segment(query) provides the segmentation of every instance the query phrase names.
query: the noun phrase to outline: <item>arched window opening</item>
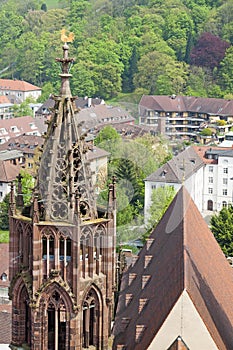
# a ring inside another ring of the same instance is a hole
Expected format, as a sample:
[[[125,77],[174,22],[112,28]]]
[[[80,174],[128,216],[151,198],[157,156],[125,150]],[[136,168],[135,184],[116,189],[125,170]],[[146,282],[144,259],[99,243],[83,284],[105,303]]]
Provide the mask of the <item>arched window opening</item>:
[[[47,239],[48,238],[44,237],[42,239],[42,258],[43,260],[47,260]]]
[[[47,318],[48,340],[48,350],[65,350],[69,348],[69,321],[67,318],[67,312],[64,301],[59,293],[55,291],[49,301],[47,312]]]
[[[86,348],[93,346],[98,347],[100,334],[99,331],[100,319],[99,321],[100,315],[100,306],[99,302],[98,297],[94,289],[91,289],[88,294],[83,304],[83,347]]]
[[[66,241],[67,245],[67,261],[71,261],[72,254],[72,250],[71,247],[72,247],[71,243],[71,239],[69,238],[68,237]]]
[[[227,202],[225,201],[222,202],[222,207],[225,208],[227,207]]]
[[[50,236],[49,241],[49,260],[54,260],[54,237],[52,236]]]
[[[55,255],[54,257],[55,251],[55,240],[53,235],[52,234],[46,235],[45,233],[42,237],[42,250],[43,270],[43,278],[45,279],[49,276],[50,270],[55,268]]]
[[[6,273],[4,273],[2,274],[0,279],[3,281],[7,281],[8,279],[8,277]]]

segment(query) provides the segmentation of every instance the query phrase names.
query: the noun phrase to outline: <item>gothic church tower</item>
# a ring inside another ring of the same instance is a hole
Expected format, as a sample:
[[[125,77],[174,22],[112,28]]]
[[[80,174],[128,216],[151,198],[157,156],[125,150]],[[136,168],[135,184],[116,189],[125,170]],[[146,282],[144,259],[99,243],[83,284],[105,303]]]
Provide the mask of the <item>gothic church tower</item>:
[[[86,158],[88,148],[75,120],[75,99],[71,94],[69,83],[69,70],[73,59],[69,58],[67,42],[63,47],[63,59],[56,59],[62,65],[60,96],[54,96],[55,104],[52,118],[49,124],[35,186],[33,193],[33,202],[31,208],[20,208],[15,205],[13,184],[11,189],[10,212],[10,276],[11,280],[10,293],[12,301],[12,350],[21,347],[37,350],[50,350],[107,349],[112,315],[115,262],[115,184],[110,185],[108,207],[104,216],[98,217],[91,180],[91,175]]]

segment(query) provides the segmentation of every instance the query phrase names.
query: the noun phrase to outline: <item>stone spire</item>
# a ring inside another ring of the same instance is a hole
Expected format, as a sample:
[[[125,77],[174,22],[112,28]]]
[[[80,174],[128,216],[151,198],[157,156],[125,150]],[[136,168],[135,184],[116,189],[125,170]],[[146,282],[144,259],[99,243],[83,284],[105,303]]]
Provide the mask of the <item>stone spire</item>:
[[[49,124],[40,165],[38,175],[38,179],[37,183],[39,192],[44,209],[44,220],[53,221],[74,222],[74,215],[77,210],[75,203],[75,199],[78,193],[79,199],[79,211],[81,220],[92,219],[96,217],[96,208],[94,199],[94,195],[91,184],[91,174],[88,167],[85,154],[88,149],[83,138],[80,134],[74,116],[77,111],[74,103],[75,99],[71,94],[69,80],[71,76],[69,72],[70,66],[74,59],[69,58],[69,48],[66,42],[63,46],[63,58],[55,60],[61,63],[62,71],[60,75],[61,79],[61,87],[59,96],[53,96],[55,103],[51,120]],[[69,40],[70,37],[65,36],[65,40]]]
[[[62,81],[61,84],[60,95],[66,97],[71,97],[71,91],[70,89],[69,78],[73,75],[69,74],[71,64],[75,61],[74,60],[73,58],[69,58],[69,47],[67,43],[64,43],[63,48],[63,58],[58,58],[55,60],[61,63],[62,72],[60,75]]]

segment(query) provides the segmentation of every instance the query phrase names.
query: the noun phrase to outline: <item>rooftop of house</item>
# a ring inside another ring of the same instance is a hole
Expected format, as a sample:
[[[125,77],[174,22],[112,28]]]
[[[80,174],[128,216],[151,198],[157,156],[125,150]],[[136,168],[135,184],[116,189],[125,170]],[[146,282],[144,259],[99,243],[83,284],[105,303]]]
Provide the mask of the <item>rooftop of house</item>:
[[[0,305],[0,344],[10,344],[11,340],[11,325],[12,317],[11,304],[4,304]],[[2,345],[0,345],[0,348],[2,348]]]
[[[174,199],[142,249],[136,261],[124,274],[121,285],[121,289],[115,321],[114,330],[115,339],[113,349],[117,349],[117,345],[120,344],[130,350],[147,349],[159,331],[180,297],[185,292],[189,297],[199,316],[203,322],[217,348],[222,350],[233,349],[233,311],[232,307],[233,297],[233,273],[230,265],[186,189],[182,187]],[[187,346],[191,347],[186,339]],[[184,316],[181,311],[180,318]]]
[[[36,133],[38,136],[40,133],[36,125],[35,126],[35,121],[33,117],[29,116],[22,116],[24,117],[13,118],[9,119],[1,120],[0,135],[0,139],[5,140],[2,143],[8,140],[9,140],[9,138],[18,136],[24,134],[29,134]]]
[[[0,104],[2,105],[3,104],[7,104],[7,105],[11,104],[9,99],[8,96],[2,95],[0,95]]]
[[[119,123],[112,124],[112,126],[122,137],[123,138],[128,138],[132,139],[135,138],[148,134],[154,135],[156,131],[154,126],[152,127],[151,127],[148,125],[138,125],[134,124],[134,120],[133,119],[132,123],[119,122]],[[99,125],[101,126],[97,126],[96,129],[98,131],[102,129],[103,125]]]
[[[10,182],[15,180],[19,173],[20,169],[19,165],[15,165],[10,163],[7,161],[0,160],[0,182],[10,183]]]
[[[11,149],[13,150],[4,149],[6,150],[2,149],[1,150],[1,145],[0,148],[0,161],[3,161],[15,159],[22,157],[23,157],[23,155],[22,151]]]
[[[91,161],[95,159],[111,156],[109,155],[111,154],[103,149],[99,148],[95,146],[93,146],[93,148],[88,151],[87,154],[87,158],[90,162]]]
[[[139,105],[142,115],[145,110],[149,110],[161,112],[189,112],[206,114],[210,115],[229,116],[233,116],[233,100],[220,99],[216,98],[207,98],[188,96],[178,96],[174,95],[170,96],[156,95],[143,95],[140,101]]]
[[[104,125],[109,124],[113,125],[117,123],[125,123],[134,122],[134,118],[125,110],[120,107],[114,107],[101,104],[83,109],[79,110],[81,111],[75,115],[76,121],[79,123],[83,123],[82,128],[83,133],[88,130],[97,128]]]
[[[103,100],[99,98],[77,97],[75,101],[76,108],[85,108],[98,105],[100,104],[104,104],[104,100]],[[54,99],[52,99],[51,97],[47,100],[46,100],[36,112],[36,115],[44,115],[46,116],[51,114],[51,109],[54,107],[55,103]]]
[[[192,147],[202,160],[204,164],[217,164],[218,162],[219,157],[233,157],[233,149],[230,149],[226,147],[222,147],[196,146],[192,146]]]
[[[0,145],[0,160],[5,154],[5,158],[9,159],[11,158],[7,158],[12,155],[11,159],[16,158],[19,153],[19,156],[23,156],[23,154],[34,154],[36,148],[39,146],[39,147],[43,144],[44,140],[41,136],[27,135],[21,135],[19,136],[10,138],[9,140],[4,143]]]
[[[0,79],[0,92],[1,90],[6,91],[4,90],[11,91],[21,91],[23,92],[41,90],[41,88],[25,81],[19,80],[4,79]]]
[[[186,179],[187,179],[201,167],[203,166],[203,161],[201,157],[196,153],[193,147],[188,147],[183,151],[163,165],[157,170],[146,178],[145,181],[161,182],[168,183],[182,183]]]

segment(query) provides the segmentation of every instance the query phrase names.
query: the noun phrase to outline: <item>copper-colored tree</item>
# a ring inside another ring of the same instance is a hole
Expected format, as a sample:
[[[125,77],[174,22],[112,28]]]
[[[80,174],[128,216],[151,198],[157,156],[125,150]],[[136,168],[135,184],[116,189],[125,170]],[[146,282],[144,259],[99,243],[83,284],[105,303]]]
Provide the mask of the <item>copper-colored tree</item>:
[[[193,48],[190,54],[190,61],[192,65],[210,68],[212,71],[216,67],[218,67],[222,59],[224,58],[226,49],[231,45],[229,43],[214,35],[208,32],[204,32],[200,37],[197,43]]]

